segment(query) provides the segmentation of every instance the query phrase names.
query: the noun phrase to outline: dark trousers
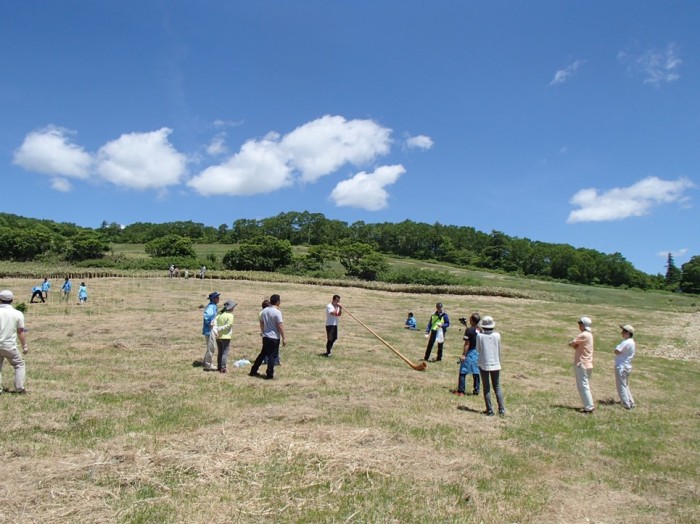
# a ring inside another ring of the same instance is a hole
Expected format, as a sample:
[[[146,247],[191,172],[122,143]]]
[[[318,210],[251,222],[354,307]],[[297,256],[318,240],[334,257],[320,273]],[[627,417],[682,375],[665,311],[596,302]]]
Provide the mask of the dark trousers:
[[[460,374],[458,382],[458,391],[462,393],[466,393],[466,378],[467,374]],[[478,395],[480,388],[480,374],[472,374],[473,380],[473,393]]]
[[[257,374],[258,370],[262,364],[263,360],[266,359],[267,365],[266,372],[267,378],[273,378],[275,365],[279,356],[279,352],[280,340],[271,338],[263,337],[263,342],[262,349],[255,361],[251,370],[250,374],[253,375]]]
[[[424,356],[424,360],[428,360],[430,356],[432,349],[434,345],[437,334],[437,330],[431,330],[429,339]],[[442,360],[444,343],[438,343],[438,349],[437,360]]]
[[[326,350],[327,354],[331,353],[334,342],[338,339],[338,325],[326,325],[327,342],[326,346]]]
[[[493,384],[493,388],[495,392],[500,413],[505,411],[502,391],[500,385],[500,370],[486,371],[480,368],[481,379],[483,383],[483,392],[487,412],[492,414],[493,410],[490,393],[491,389],[491,383]]]
[[[230,347],[231,339],[217,339],[217,350],[218,348],[217,357],[217,368],[219,371],[223,370],[227,368],[227,360]]]
[[[34,302],[34,298],[38,296],[41,300],[41,302],[45,302],[42,291],[38,290],[36,291],[34,291],[30,300],[30,302]]]

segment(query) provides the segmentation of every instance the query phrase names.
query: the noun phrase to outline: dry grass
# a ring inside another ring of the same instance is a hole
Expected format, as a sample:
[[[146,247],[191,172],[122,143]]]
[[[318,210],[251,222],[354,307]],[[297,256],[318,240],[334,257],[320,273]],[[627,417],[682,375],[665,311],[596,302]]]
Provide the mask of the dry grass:
[[[48,305],[32,304],[27,315],[31,353],[27,356],[29,396],[0,395],[2,460],[0,522],[259,522],[263,519],[285,522],[698,522],[698,426],[699,313],[663,313],[663,326],[647,311],[611,306],[472,296],[441,297],[350,288],[339,291],[350,311],[408,357],[418,362],[426,344],[421,332],[404,331],[402,324],[409,309],[423,326],[437,300],[443,300],[455,326],[448,333],[445,361],[421,373],[411,369],[349,317],[343,317],[334,359],[318,358],[324,350],[324,306],[337,289],[288,283],[217,281],[213,284],[225,297],[238,301],[231,361],[254,358],[260,346],[256,316],[263,298],[280,292],[289,341],[274,382],[249,378],[245,367],[224,375],[203,372],[191,364],[202,357],[201,315],[211,283],[191,280],[105,278],[89,281],[90,302],[85,306],[59,304],[54,292]],[[504,419],[483,417],[481,397],[454,398],[448,391],[456,386],[461,333],[456,319],[476,311],[495,316],[505,347],[503,382],[509,415]],[[583,313],[595,318],[597,359],[592,388],[600,409],[590,418],[576,412],[579,402],[570,367],[571,351],[566,345]],[[639,352],[631,382],[639,407],[628,413],[617,404],[611,358],[621,322],[636,324]],[[2,279],[1,288],[31,290],[32,280]],[[12,370],[4,365],[4,388],[11,386]]]

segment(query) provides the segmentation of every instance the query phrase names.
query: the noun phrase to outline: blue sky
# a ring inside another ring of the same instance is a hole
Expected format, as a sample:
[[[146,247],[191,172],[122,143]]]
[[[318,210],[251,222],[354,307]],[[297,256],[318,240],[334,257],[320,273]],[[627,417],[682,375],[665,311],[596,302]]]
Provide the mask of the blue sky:
[[[439,222],[621,254],[643,272],[664,273],[668,251],[679,267],[693,255],[700,255],[698,197],[700,157],[700,1],[497,1],[333,0],[210,1],[92,0],[56,2],[25,0],[0,6],[0,172],[4,212],[98,227],[103,220],[121,223],[191,220],[215,226],[242,218],[265,218],[282,212],[306,210],[348,222]]]

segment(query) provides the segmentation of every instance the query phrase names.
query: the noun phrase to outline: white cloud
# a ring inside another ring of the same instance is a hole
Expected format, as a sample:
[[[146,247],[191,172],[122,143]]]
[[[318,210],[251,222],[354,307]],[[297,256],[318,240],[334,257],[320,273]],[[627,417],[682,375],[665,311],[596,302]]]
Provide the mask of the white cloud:
[[[225,142],[226,133],[219,133],[213,138],[206,148],[206,152],[211,156],[218,156],[229,152]]]
[[[557,70],[549,86],[565,83],[570,77],[574,75],[577,71],[585,62],[585,60],[577,60],[572,63],[563,69]]]
[[[59,127],[50,126],[44,129],[29,133],[25,138],[22,144],[14,153],[13,163],[27,170],[52,176],[85,179],[89,177],[92,160],[91,154],[85,152],[82,147],[71,143],[70,136],[76,133]],[[64,182],[57,182],[58,186],[65,188],[70,186],[64,178]]]
[[[427,150],[432,148],[433,144],[433,140],[428,136],[424,135],[419,135],[407,138],[406,140],[406,146],[411,149],[414,148],[418,148],[423,150]]]
[[[239,152],[221,164],[207,168],[190,180],[187,184],[203,195],[225,194],[230,195],[248,195],[271,192],[298,182],[314,182],[321,177],[336,171],[345,164],[361,165],[371,162],[379,156],[389,154],[391,143],[391,130],[383,127],[370,120],[347,120],[343,117],[326,115],[296,128],[285,136],[270,132],[263,140],[251,140],[245,143]]]
[[[178,184],[186,173],[186,157],[177,151],[167,139],[172,130],[168,128],[162,128],[152,132],[123,134],[117,139],[106,144],[99,149],[97,156],[97,172],[104,179],[116,185],[140,190],[149,189],[160,189],[172,185]]]
[[[61,192],[69,192],[72,188],[70,181],[64,178],[60,177],[56,177],[51,179],[51,187],[55,190]]]
[[[688,198],[683,194],[687,189],[695,187],[690,180],[683,178],[673,181],[662,180],[656,177],[648,177],[627,188],[615,188],[599,194],[597,189],[591,188],[580,190],[572,198],[570,202],[580,208],[571,212],[567,220],[568,223],[606,221],[620,220],[630,217],[646,215],[656,205],[678,202],[683,204]]]
[[[396,182],[406,170],[402,165],[380,166],[372,173],[361,172],[349,179],[338,183],[330,195],[337,206],[350,206],[375,211],[385,208],[388,204],[388,192],[383,188]]]
[[[665,259],[668,257],[669,253],[675,258],[677,257],[681,257],[687,254],[688,250],[688,248],[681,248],[683,249],[675,250],[666,250],[657,252],[657,256],[662,257]]]
[[[642,75],[644,78],[643,83],[658,86],[664,83],[674,82],[680,78],[679,70],[683,62],[674,43],[669,43],[665,50],[660,51],[652,49],[637,55],[625,52],[618,53],[618,59],[627,64],[627,68],[630,73]]]
[[[391,143],[390,138],[391,130],[380,126],[371,120],[347,120],[341,116],[326,115],[297,128],[282,138],[279,146],[288,154],[293,165],[301,174],[301,179],[306,182],[313,182],[323,176],[334,172],[345,164],[362,165],[372,161],[379,156],[387,154],[390,150]]]
[[[222,164],[207,168],[189,181],[188,185],[204,196],[224,194],[229,195],[250,195],[270,192],[293,184],[291,169],[283,152],[279,146],[279,137],[273,134],[260,141],[253,140],[246,142],[238,153]]]

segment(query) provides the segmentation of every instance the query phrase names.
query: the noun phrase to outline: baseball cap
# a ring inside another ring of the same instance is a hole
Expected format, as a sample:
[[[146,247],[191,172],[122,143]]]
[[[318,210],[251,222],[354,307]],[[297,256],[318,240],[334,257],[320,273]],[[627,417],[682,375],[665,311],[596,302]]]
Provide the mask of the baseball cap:
[[[578,322],[583,325],[585,330],[587,331],[591,331],[592,320],[588,317],[585,316],[580,318]]]
[[[634,327],[631,325],[627,324],[625,325],[619,325],[620,328],[625,331],[631,334],[632,336],[634,333]]]

